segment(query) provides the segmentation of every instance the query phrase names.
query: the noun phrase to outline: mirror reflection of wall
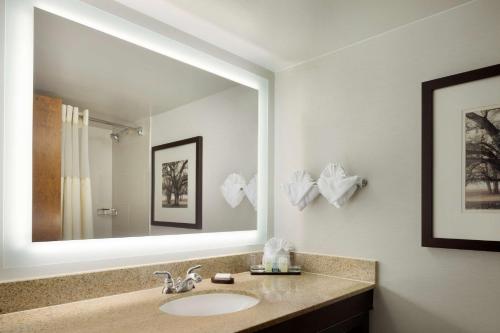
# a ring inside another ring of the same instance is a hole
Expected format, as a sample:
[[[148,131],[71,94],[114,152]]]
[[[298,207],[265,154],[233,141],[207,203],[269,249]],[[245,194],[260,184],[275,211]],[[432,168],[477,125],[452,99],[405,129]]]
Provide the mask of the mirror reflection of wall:
[[[237,172],[249,180],[257,172],[257,92],[252,89],[49,13],[35,9],[33,144],[33,241],[43,241],[138,236],[245,230],[256,230],[256,212],[248,200],[244,200],[237,208],[231,208],[221,195],[220,186],[229,174]],[[151,225],[151,193],[154,186],[151,182],[151,147],[198,136],[203,138],[202,228],[198,229]]]

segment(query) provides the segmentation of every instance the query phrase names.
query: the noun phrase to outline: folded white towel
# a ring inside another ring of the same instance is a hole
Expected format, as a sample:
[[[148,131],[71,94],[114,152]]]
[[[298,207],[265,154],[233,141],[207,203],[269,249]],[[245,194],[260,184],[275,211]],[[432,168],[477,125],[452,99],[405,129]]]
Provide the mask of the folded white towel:
[[[246,181],[243,176],[235,173],[231,173],[225,180],[223,184],[220,188],[223,196],[229,205],[233,208],[237,207],[241,202],[245,195],[243,188],[245,187]]]
[[[303,170],[295,171],[290,178],[289,182],[285,184],[281,184],[283,189],[287,195],[292,205],[297,206],[300,211],[301,211],[319,195],[319,190],[315,184],[313,179],[310,174]]]
[[[333,205],[338,208],[345,204],[354,193],[358,187],[362,185],[362,178],[358,176],[347,176],[342,166],[336,163],[329,163],[322,172],[318,181],[318,187],[321,194]]]
[[[256,211],[257,209],[257,175],[255,175],[250,181],[243,189],[248,199],[251,203]]]

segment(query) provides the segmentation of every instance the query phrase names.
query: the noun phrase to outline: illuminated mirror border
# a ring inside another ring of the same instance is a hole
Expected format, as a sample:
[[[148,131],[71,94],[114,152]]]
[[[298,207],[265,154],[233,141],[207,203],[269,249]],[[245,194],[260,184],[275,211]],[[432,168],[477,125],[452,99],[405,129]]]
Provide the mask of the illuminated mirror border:
[[[5,9],[5,89],[3,147],[3,268],[24,267],[126,258],[221,249],[248,247],[263,244],[267,238],[269,165],[268,156],[269,83],[267,79],[210,55],[87,4],[76,0],[6,0]],[[209,72],[258,90],[258,199],[257,230],[195,234],[136,237],[32,243],[31,236],[32,146],[33,61],[33,45],[34,11],[35,7],[65,18]]]

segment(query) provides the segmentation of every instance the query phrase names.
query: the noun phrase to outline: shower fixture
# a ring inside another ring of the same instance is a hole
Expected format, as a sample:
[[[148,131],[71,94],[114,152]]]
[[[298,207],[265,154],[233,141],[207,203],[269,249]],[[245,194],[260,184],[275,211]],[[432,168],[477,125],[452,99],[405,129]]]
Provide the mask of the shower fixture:
[[[119,143],[120,139],[119,135],[116,133],[111,133],[110,136],[114,144],[115,143]]]
[[[135,131],[137,135],[142,136],[144,135],[143,127],[133,127],[118,123],[102,119],[91,117],[89,117],[89,121],[106,125],[112,126],[112,132],[110,135],[111,140],[112,138],[113,143],[119,143],[120,141],[120,136],[123,134],[128,134],[130,129],[131,130]],[[83,116],[83,112],[80,112],[80,116]],[[116,132],[115,133],[115,129],[120,129]]]
[[[136,131],[137,135],[142,136],[144,135],[143,128],[141,127],[134,128],[132,127],[124,127],[119,130],[120,131],[115,132],[113,129],[113,131],[110,135],[111,139],[112,139],[113,143],[119,143],[121,135],[126,134],[128,134],[130,130]]]

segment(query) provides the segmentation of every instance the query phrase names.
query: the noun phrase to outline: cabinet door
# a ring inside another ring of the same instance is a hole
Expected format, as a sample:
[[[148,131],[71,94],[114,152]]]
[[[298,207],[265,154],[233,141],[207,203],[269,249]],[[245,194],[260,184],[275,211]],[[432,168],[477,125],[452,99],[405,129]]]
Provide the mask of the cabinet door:
[[[339,323],[319,332],[320,333],[369,333],[369,313],[365,313],[358,316],[351,318]]]
[[[33,156],[32,231],[32,241],[53,241],[61,239],[62,230],[61,209],[61,135],[62,118],[61,109],[62,103],[61,99],[38,95],[34,95],[33,118]]]
[[[362,293],[334,303],[277,324],[259,330],[259,332],[280,333],[369,333],[369,312],[372,308],[373,300],[373,290],[369,290]]]

